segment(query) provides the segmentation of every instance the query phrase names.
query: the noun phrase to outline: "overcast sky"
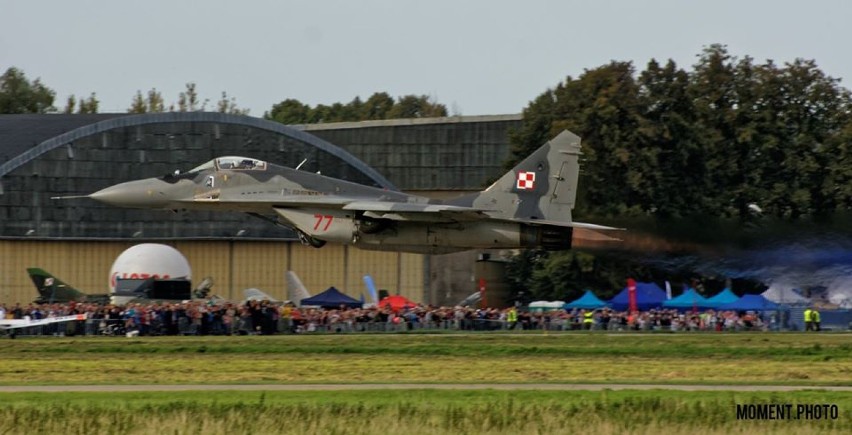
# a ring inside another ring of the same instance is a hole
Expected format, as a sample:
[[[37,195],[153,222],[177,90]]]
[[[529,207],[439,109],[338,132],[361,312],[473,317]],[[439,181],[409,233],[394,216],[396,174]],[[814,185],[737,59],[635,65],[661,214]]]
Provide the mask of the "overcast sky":
[[[849,88],[852,80],[852,1],[751,0],[579,1],[347,0],[265,1],[97,0],[0,0],[0,68],[21,67],[30,79],[39,78],[57,92],[56,106],[62,108],[69,93],[84,96],[96,91],[101,112],[125,112],[137,90],[159,89],[168,103],[175,101],[187,82],[195,82],[201,96],[215,102],[224,90],[253,116],[261,116],[275,103],[290,97],[312,105],[349,101],[357,95],[364,99],[378,90],[394,95],[427,94],[463,115],[519,113],[531,100],[566,77],[614,60],[632,60],[640,71],[650,58],[673,59],[685,68],[691,66],[704,46],[714,43],[726,44],[732,54],[781,63],[799,57],[816,60],[821,69]]]

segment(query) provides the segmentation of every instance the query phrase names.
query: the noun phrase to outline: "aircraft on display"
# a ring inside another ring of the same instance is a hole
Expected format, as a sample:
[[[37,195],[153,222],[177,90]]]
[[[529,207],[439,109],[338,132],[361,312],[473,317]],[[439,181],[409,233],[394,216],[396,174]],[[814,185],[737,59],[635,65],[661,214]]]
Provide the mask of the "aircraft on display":
[[[243,304],[249,301],[267,301],[275,303],[281,302],[268,294],[256,288],[248,288],[243,290],[244,299],[243,300]]]
[[[615,228],[572,221],[572,216],[577,190],[581,138],[564,130],[483,191],[449,200],[438,200],[331,178],[320,174],[276,165],[252,158],[228,156],[216,158],[185,173],[178,172],[160,177],[121,183],[84,196],[115,206],[148,209],[234,211],[244,212],[293,229],[304,244],[319,248],[329,242],[349,244],[362,249],[440,254],[471,249],[516,248],[570,249],[575,229],[593,232]],[[55,197],[55,199],[82,198],[79,196]]]
[[[16,330],[24,328],[37,327],[55,323],[59,323],[73,321],[85,321],[87,317],[86,313],[74,315],[53,317],[38,319],[33,319],[28,316],[22,319],[0,319],[0,331],[7,332],[10,337],[14,339]]]
[[[27,268],[27,272],[40,295],[33,301],[37,303],[65,303],[73,301],[78,302],[88,302],[104,304],[110,303],[110,294],[88,294],[72,287],[41,268]]]
[[[182,279],[159,279],[155,278],[135,279],[118,279],[114,293],[90,294],[74,288],[41,268],[28,268],[27,271],[39,294],[34,303],[49,303],[86,302],[104,304],[117,303],[121,304],[162,300],[172,300],[203,299],[208,297],[210,289],[213,284],[212,278],[206,278],[193,290],[190,281]]]
[[[288,300],[297,306],[300,306],[301,300],[311,297],[310,293],[304,285],[296,273],[291,270],[286,272],[286,278],[288,290]]]

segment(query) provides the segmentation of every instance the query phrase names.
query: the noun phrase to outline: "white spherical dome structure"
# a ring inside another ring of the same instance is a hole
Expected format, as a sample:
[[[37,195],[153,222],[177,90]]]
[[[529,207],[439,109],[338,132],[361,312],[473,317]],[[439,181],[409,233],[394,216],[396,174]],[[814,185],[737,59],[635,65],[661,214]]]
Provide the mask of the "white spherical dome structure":
[[[111,292],[115,291],[116,284],[119,279],[145,279],[149,278],[168,279],[184,279],[191,280],[191,270],[187,259],[176,249],[168,245],[148,243],[131,246],[119,255],[113,264],[109,274],[109,287]]]

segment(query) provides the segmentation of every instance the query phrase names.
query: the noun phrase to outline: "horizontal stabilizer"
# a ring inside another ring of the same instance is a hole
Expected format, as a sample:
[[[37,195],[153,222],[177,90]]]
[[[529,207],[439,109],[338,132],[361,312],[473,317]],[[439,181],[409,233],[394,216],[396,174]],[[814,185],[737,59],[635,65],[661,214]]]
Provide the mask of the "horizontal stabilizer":
[[[591,230],[606,231],[622,231],[624,228],[611,227],[602,225],[579,222],[573,222],[557,221],[538,219],[505,219],[508,221],[528,224],[529,225],[556,226],[562,227],[579,228]]]

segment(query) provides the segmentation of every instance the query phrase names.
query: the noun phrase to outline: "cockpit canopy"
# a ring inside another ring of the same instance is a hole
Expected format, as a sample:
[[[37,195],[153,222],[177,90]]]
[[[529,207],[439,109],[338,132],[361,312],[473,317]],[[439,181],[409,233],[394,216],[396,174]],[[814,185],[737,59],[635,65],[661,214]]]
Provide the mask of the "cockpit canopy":
[[[245,170],[262,171],[267,169],[267,162],[256,159],[236,156],[224,156],[207,162],[193,169],[189,172],[197,172],[210,169],[221,170]]]

